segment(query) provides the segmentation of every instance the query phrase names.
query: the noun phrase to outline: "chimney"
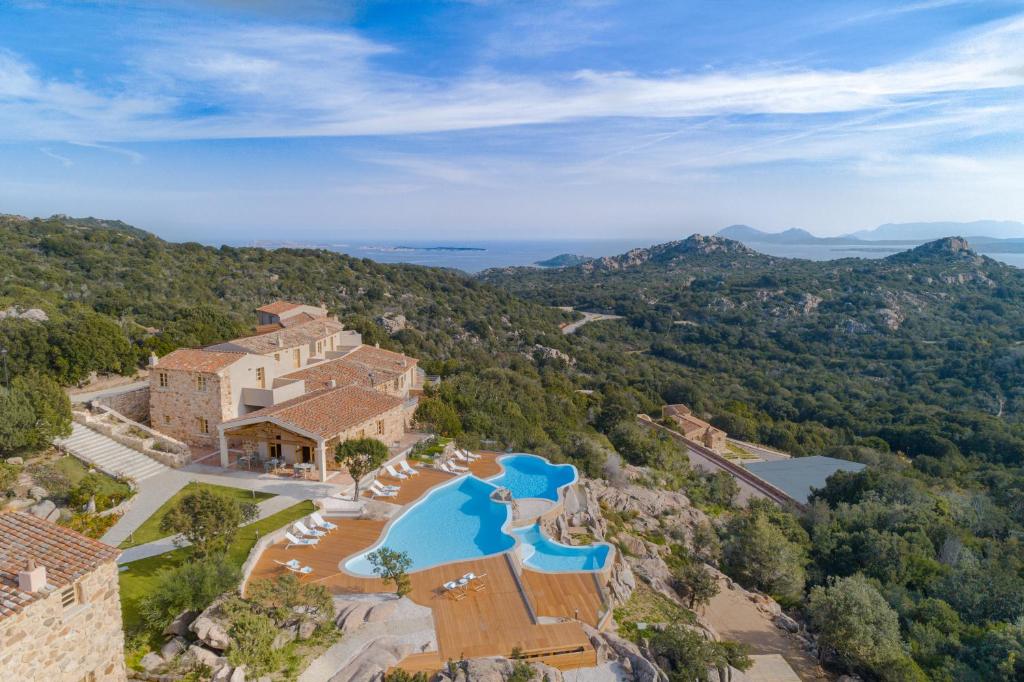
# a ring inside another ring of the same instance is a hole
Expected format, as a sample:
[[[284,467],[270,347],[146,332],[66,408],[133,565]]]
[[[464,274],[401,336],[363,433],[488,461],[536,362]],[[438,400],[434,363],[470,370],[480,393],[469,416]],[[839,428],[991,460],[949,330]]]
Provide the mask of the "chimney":
[[[27,593],[37,593],[44,589],[47,581],[46,570],[45,566],[37,566],[33,558],[29,558],[27,565],[27,569],[18,573],[18,579],[19,591]]]
[[[379,349],[380,347],[379,341],[375,343],[375,348]]]
[[[159,359],[157,355],[155,353],[151,352],[149,356],[148,362],[149,366],[156,366],[157,363]]]

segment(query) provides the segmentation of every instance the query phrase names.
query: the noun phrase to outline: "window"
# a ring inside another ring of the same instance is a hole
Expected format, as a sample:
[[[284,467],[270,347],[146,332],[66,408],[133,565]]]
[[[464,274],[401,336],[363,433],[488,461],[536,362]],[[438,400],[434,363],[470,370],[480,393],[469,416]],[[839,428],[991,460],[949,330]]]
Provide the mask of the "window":
[[[195,377],[196,387],[196,391],[206,391],[207,383],[205,375],[200,374]]]
[[[322,353],[323,351],[323,342],[321,341],[317,341],[316,346],[316,352],[319,357]]]
[[[275,353],[274,356],[275,363],[279,364],[281,358],[280,353]]]
[[[399,388],[399,380],[396,378],[393,382],[393,390],[396,390],[396,392]]]
[[[170,415],[164,415],[164,424],[169,424],[171,423],[171,419]]]
[[[199,433],[204,434],[209,434],[209,427],[208,420],[204,417],[197,417],[197,425]]]
[[[336,335],[332,335],[330,338],[330,348],[333,352],[336,348]]]
[[[293,364],[295,368],[301,367],[301,349],[297,348],[293,350]]]
[[[76,586],[73,585],[61,590],[60,595],[61,603],[64,608],[68,608],[78,603],[79,599],[78,591]]]
[[[158,372],[158,386],[161,388],[168,388],[168,374],[165,372]]]
[[[265,377],[265,370],[262,366],[256,369],[256,377],[257,383],[259,388],[265,388],[266,384]]]
[[[380,435],[384,435],[385,429],[385,424],[383,420],[379,420],[378,422],[377,420],[377,434]]]

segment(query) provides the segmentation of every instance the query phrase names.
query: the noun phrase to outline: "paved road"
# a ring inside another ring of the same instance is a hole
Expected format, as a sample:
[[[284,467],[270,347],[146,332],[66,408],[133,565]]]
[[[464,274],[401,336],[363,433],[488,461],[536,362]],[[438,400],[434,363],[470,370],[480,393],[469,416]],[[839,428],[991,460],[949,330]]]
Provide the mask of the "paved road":
[[[83,393],[69,394],[70,401],[76,404],[83,404],[101,397],[120,394],[135,390],[149,385],[149,380],[144,380],[131,383]]]
[[[582,320],[575,321],[562,327],[562,333],[566,335],[575,333],[580,328],[584,325],[591,322],[606,320],[622,319],[622,316],[598,313],[582,311],[578,311],[584,316]],[[562,310],[572,310],[572,309],[563,307]]]

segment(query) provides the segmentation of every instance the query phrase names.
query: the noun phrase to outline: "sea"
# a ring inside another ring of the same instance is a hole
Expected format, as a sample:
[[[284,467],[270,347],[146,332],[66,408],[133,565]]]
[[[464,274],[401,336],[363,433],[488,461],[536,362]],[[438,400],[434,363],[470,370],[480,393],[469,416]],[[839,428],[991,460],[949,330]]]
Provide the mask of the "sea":
[[[282,247],[322,248],[384,263],[401,263],[457,269],[469,273],[477,273],[486,269],[519,266],[536,266],[537,262],[565,253],[594,257],[617,255],[634,248],[650,246],[660,240],[627,240],[500,241],[421,242],[333,243],[275,243],[261,242],[256,245],[269,248]],[[748,246],[757,251],[778,257],[799,258],[819,261],[846,258],[880,258],[913,248],[922,242],[886,242],[882,243],[840,244],[777,244],[748,242]],[[1024,268],[1024,253],[987,252],[988,245],[980,243],[971,245],[978,252],[1013,266]]]

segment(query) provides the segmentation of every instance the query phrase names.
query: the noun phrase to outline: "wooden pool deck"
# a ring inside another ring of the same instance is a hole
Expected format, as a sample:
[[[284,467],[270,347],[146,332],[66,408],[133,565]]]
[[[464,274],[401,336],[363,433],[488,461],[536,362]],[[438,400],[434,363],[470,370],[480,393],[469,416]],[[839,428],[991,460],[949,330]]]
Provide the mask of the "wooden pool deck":
[[[438,652],[416,654],[398,665],[410,672],[439,670],[445,661],[484,656],[508,656],[517,648],[522,654],[566,670],[596,665],[596,653],[577,622],[537,623],[538,617],[575,619],[597,626],[602,600],[592,573],[549,574],[524,569],[519,576],[510,556],[500,555],[451,563],[410,573],[410,599],[432,609],[439,647]],[[337,519],[338,528],[320,541],[319,546],[285,549],[283,544],[272,546],[261,555],[249,580],[275,577],[286,570],[274,561],[296,559],[314,569],[311,575],[301,577],[301,581],[322,584],[334,594],[389,592],[394,588],[380,579],[357,577],[341,570],[342,560],[376,543],[387,521],[364,519]],[[436,485],[453,479],[448,473],[423,469],[419,475],[403,481],[398,503],[404,505],[415,501]],[[442,584],[470,572],[484,576],[485,589],[469,592],[465,599],[455,600],[443,593]],[[473,473],[483,478],[501,471],[495,460],[498,453],[490,453],[470,467]]]

